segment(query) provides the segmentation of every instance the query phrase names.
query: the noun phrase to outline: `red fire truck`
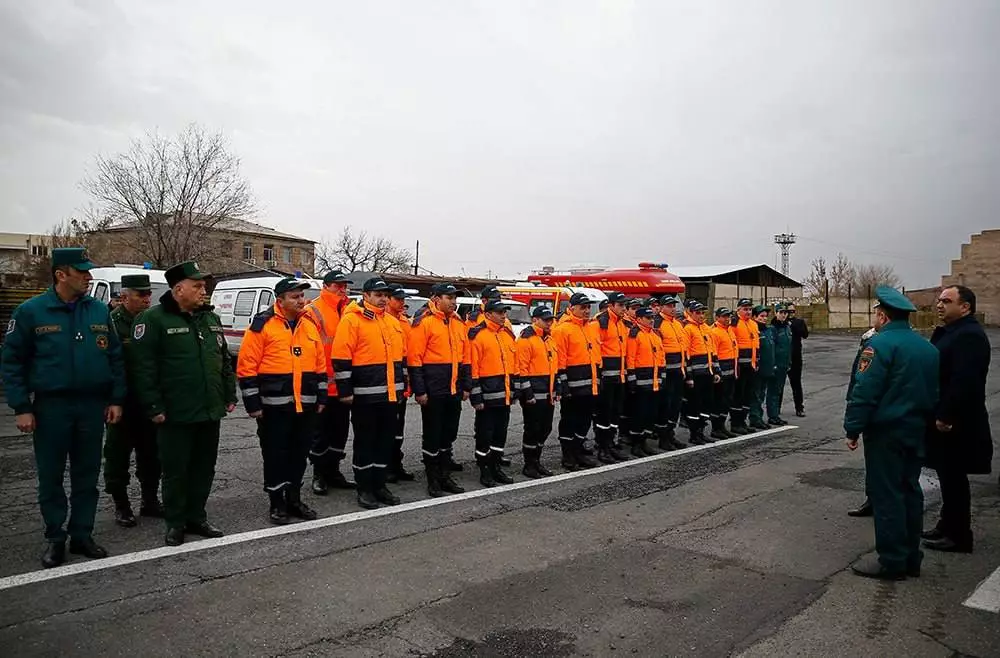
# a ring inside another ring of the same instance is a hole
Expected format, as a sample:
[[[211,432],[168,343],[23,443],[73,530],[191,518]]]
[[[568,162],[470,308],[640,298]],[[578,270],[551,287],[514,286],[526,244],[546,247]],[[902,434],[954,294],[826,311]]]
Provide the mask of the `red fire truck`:
[[[548,271],[528,275],[528,281],[538,282],[548,286],[566,286],[595,288],[604,291],[619,291],[633,297],[659,296],[666,294],[683,294],[685,290],[684,284],[678,277],[667,270],[667,265],[648,262],[641,262],[636,269],[614,269],[599,271],[580,271],[560,272]]]

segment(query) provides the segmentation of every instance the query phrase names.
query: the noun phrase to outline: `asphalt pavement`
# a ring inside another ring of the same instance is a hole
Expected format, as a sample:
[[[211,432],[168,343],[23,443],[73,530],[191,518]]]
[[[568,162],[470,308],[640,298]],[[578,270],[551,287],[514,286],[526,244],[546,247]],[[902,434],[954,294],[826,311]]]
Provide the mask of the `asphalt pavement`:
[[[268,523],[255,425],[240,412],[225,420],[216,486],[208,506],[211,519],[228,533],[222,540],[189,541],[181,550],[162,548],[162,524],[144,518],[131,530],[114,526],[110,502],[102,497],[95,536],[114,556],[101,562],[74,558],[63,568],[41,573],[38,560],[43,547],[30,441],[16,434],[10,413],[0,420],[0,654],[23,656],[232,656],[727,656],[843,655],[1000,656],[1000,595],[987,580],[1000,565],[1000,496],[995,475],[972,478],[976,552],[972,555],[927,554],[921,578],[888,584],[854,577],[848,565],[873,551],[872,521],[845,516],[863,497],[863,456],[845,450],[841,430],[844,392],[858,337],[816,334],[806,342],[805,382],[807,414],[791,429],[528,484],[519,474],[520,411],[514,412],[508,450],[515,460],[516,485],[482,491],[472,465],[471,408],[464,411],[457,457],[468,465],[460,477],[469,495],[427,500],[419,459],[419,412],[409,405],[405,462],[419,480],[393,487],[405,505],[362,513],[349,492],[307,498],[323,518],[274,530]],[[932,472],[925,474],[929,526],[940,502]],[[990,411],[997,422],[1000,380],[991,378]],[[558,447],[552,438],[544,459],[558,473]]]

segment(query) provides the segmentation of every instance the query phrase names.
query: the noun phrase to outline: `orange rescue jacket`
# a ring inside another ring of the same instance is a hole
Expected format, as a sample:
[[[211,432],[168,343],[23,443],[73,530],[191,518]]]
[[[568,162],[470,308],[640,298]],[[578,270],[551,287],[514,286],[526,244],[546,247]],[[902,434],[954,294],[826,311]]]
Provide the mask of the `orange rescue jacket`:
[[[757,356],[760,344],[759,327],[756,321],[752,318],[747,320],[737,319],[736,324],[732,328],[735,334],[738,346],[738,362],[739,366],[750,366],[756,369],[757,361]]]
[[[532,398],[536,403],[543,402],[554,403],[559,392],[557,347],[551,334],[543,334],[534,327],[527,327],[522,332],[515,344],[520,378],[522,399],[526,401]]]
[[[650,328],[645,328],[637,324],[630,330],[627,341],[626,366],[628,370],[628,383],[631,388],[646,391],[660,391],[660,374],[664,362],[663,345],[659,333]]]
[[[490,407],[509,406],[514,399],[515,393],[519,390],[518,371],[514,335],[510,329],[484,318],[484,323],[469,329],[469,360],[471,369],[472,385],[470,400],[473,405],[483,404]]]
[[[380,309],[369,305],[362,301],[349,303],[341,319],[332,349],[332,359],[340,397],[354,396],[354,404],[386,402],[397,402],[405,387],[402,333],[394,324],[396,320]]]
[[[592,321],[600,348],[602,359],[601,379],[624,382],[626,381],[626,367],[625,363],[626,351],[626,340],[629,330],[625,320],[616,315],[609,310],[604,310]]]
[[[414,395],[428,395],[434,397],[454,395],[471,389],[470,370],[467,354],[468,330],[456,312],[446,315],[432,302],[428,302],[423,312],[417,316],[410,331],[407,349],[407,361],[410,382]]]
[[[319,329],[324,346],[328,380],[328,395],[334,398],[338,393],[334,375],[331,357],[332,344],[344,310],[351,301],[345,297],[328,291],[324,289],[316,299],[306,306],[306,311]]]
[[[732,327],[724,327],[715,324],[711,329],[713,349],[716,359],[717,373],[724,377],[730,377],[736,375],[738,349],[736,336]]]
[[[686,372],[688,377],[699,374],[713,374],[713,360],[711,330],[707,324],[703,323],[699,325],[690,319],[684,326],[685,334],[687,338],[686,352],[687,356],[686,365]]]
[[[582,395],[599,395],[599,371],[602,360],[600,349],[590,323],[567,314],[566,320],[553,328],[552,335],[556,345],[559,371],[559,378],[562,383],[562,396]]]
[[[665,355],[665,371],[679,371],[683,374],[685,370],[686,347],[688,342],[688,338],[684,329],[684,325],[671,314],[660,314],[654,321],[654,328],[659,332]]]

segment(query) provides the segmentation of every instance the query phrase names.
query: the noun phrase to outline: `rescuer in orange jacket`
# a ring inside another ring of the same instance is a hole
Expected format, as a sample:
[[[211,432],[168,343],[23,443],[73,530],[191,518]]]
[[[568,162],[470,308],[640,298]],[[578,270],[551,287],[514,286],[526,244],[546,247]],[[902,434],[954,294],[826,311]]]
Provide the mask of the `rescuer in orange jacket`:
[[[625,314],[627,299],[623,293],[611,292],[607,295],[609,304],[607,309],[590,322],[602,356],[601,387],[594,418],[595,431],[598,448],[597,460],[605,464],[628,460],[627,456],[616,443],[616,435],[619,429],[619,421],[623,412],[626,375],[625,358],[628,329],[623,320]]]
[[[407,357],[411,388],[415,399],[420,406],[422,421],[422,452],[427,478],[428,494],[434,498],[449,493],[461,493],[465,490],[452,479],[451,472],[462,470],[462,466],[454,462],[451,449],[457,437],[461,413],[461,402],[468,399],[471,386],[471,373],[468,361],[468,330],[456,312],[458,290],[453,284],[441,283],[432,286],[430,301],[414,321],[408,342]]]
[[[555,319],[551,310],[546,306],[537,306],[532,312],[532,326],[525,328],[516,342],[516,348],[524,423],[522,446],[524,460],[523,475],[532,479],[553,475],[540,461],[545,442],[552,430],[555,405],[560,398],[560,382],[558,378],[558,359],[557,348],[551,332]]]
[[[411,392],[408,385],[399,397],[396,412],[395,445],[393,457],[388,469],[387,478],[388,483],[395,483],[401,481],[413,481],[416,477],[403,467],[403,459],[404,455],[402,449],[404,439],[406,404]],[[408,296],[403,287],[398,284],[389,284],[389,297],[386,309],[387,316],[396,320],[398,329],[401,333],[405,356],[411,330],[411,320],[406,313],[406,300]]]
[[[317,415],[321,414],[327,401],[327,370],[325,352],[320,332],[308,315],[303,314],[306,303],[303,291],[311,285],[286,277],[275,285],[276,302],[274,306],[256,315],[244,335],[237,362],[237,374],[247,414],[257,420],[264,474],[264,488],[270,499],[269,520],[275,524],[288,524],[290,516],[310,521],[318,517],[301,499],[301,489],[311,442],[315,435]]]
[[[626,445],[630,440],[630,419],[634,412],[633,406],[634,402],[632,392],[626,382],[623,389],[621,413],[617,422],[618,426],[615,433],[617,438],[616,447],[624,453]],[[643,305],[643,301],[638,298],[627,298],[625,306],[625,312],[622,318],[622,324],[625,328],[626,342],[628,334],[636,324],[636,313]]]
[[[711,330],[713,342],[713,349],[716,359],[717,373],[721,379],[714,385],[713,398],[713,408],[711,414],[712,430],[710,436],[716,439],[734,438],[739,435],[726,429],[726,420],[733,405],[733,394],[737,372],[738,345],[735,333],[731,326],[732,310],[724,306],[715,311],[715,323]]]
[[[632,400],[632,415],[630,419],[631,455],[638,457],[660,454],[658,450],[647,444],[647,439],[653,437],[657,411],[658,396],[661,385],[661,369],[665,366],[662,342],[659,333],[653,329],[654,312],[651,308],[644,307],[637,309],[635,325],[629,332],[627,344],[626,366],[628,370],[627,381]]]
[[[363,283],[363,300],[348,305],[337,331],[332,350],[333,364],[339,392],[339,403],[352,405],[351,419],[354,432],[353,466],[358,489],[358,504],[367,509],[377,508],[380,504],[395,505],[401,501],[386,487],[386,471],[392,457],[396,424],[397,403],[405,388],[402,334],[395,325],[396,321],[385,313],[390,288],[382,278],[371,278]]]
[[[306,311],[319,329],[324,345],[327,368],[329,401],[319,419],[309,455],[313,467],[312,490],[315,495],[327,495],[329,487],[352,490],[356,485],[343,476],[340,470],[340,463],[346,455],[345,450],[350,428],[350,406],[336,403],[338,393],[331,358],[332,345],[343,313],[350,301],[347,297],[347,287],[351,283],[341,271],[335,269],[325,274],[322,280],[323,286],[319,296],[306,306]]]
[[[512,483],[513,479],[502,470],[501,463],[509,425],[511,405],[520,391],[514,334],[506,325],[506,314],[510,308],[501,300],[495,299],[486,303],[483,309],[483,323],[470,329],[468,345],[472,382],[470,400],[476,412],[475,424],[476,458],[480,468],[480,483],[486,487]]]
[[[752,314],[753,303],[751,299],[746,298],[738,300],[737,316],[734,320],[733,330],[736,337],[739,354],[733,405],[730,412],[731,422],[731,431],[739,435],[752,433],[747,421],[750,411],[750,406],[753,398],[757,368],[757,356],[760,344],[759,327]]]
[[[712,348],[712,340],[710,329],[705,323],[706,306],[692,299],[688,306],[684,328],[687,339],[686,354],[686,412],[691,445],[699,445],[714,442],[705,436],[704,431],[708,423],[713,405],[713,385],[720,379],[714,371]]]
[[[661,298],[658,316],[654,318],[654,326],[661,338],[665,359],[661,390],[659,394],[658,414],[655,430],[659,440],[658,447],[663,450],[682,448],[686,445],[676,438],[676,428],[681,409],[681,404],[685,388],[685,359],[687,336],[683,325],[677,318],[677,307],[680,302],[677,297],[668,295]]]
[[[562,466],[571,471],[594,467],[598,463],[586,452],[584,441],[590,428],[600,388],[601,353],[599,344],[590,320],[591,302],[584,293],[575,293],[570,297],[569,304],[564,320],[553,328],[552,334],[557,350],[559,377],[562,387],[561,411],[558,430],[562,452]]]

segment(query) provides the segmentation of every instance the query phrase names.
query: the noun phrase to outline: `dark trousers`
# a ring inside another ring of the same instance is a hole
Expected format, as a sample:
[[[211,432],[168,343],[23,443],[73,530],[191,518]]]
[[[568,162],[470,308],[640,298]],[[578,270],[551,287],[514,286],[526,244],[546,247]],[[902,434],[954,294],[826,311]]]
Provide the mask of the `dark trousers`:
[[[510,419],[510,406],[505,406],[488,407],[476,412],[475,433],[475,451],[477,463],[481,465],[496,463],[503,455]]]
[[[563,442],[574,442],[582,444],[589,430],[597,398],[591,395],[575,395],[561,398],[560,419],[558,427],[559,439]]]
[[[661,389],[658,394],[658,414],[656,426],[658,431],[666,431],[676,427],[681,409],[681,404],[684,394],[685,385],[683,373],[679,370],[672,370],[667,372],[665,380],[662,382]]]
[[[362,490],[374,491],[385,485],[386,472],[392,456],[397,419],[396,412],[398,403],[387,401],[352,405],[351,420],[354,431],[353,456],[353,467],[358,488]]]
[[[69,515],[68,534],[73,539],[85,539],[92,535],[99,494],[98,489],[106,402],[100,399],[69,396],[47,397],[38,396],[33,405],[36,427],[33,435],[33,445],[38,477],[38,500],[45,527],[45,538],[50,541],[64,541],[68,533],[63,527]],[[71,492],[68,502],[63,483],[68,459],[69,463]]]
[[[711,415],[713,424],[724,424],[725,421],[733,405],[734,393],[736,381],[734,375],[722,376],[720,383],[714,384],[713,393],[713,403]]]
[[[971,526],[971,499],[969,479],[963,468],[949,465],[937,470],[942,496],[942,504],[938,528],[944,535],[963,547],[972,545],[973,537]]]
[[[320,473],[325,469],[337,469],[344,457],[351,423],[351,405],[342,404],[336,397],[331,397],[323,412],[316,423],[316,428],[309,452],[309,460]]]
[[[739,426],[746,424],[747,417],[751,414],[751,407],[755,395],[756,377],[757,371],[749,364],[740,364],[738,374],[735,382],[732,407],[729,412],[733,422]]]
[[[121,419],[116,425],[108,425],[104,449],[104,472],[105,492],[113,496],[127,501],[127,490],[130,480],[129,470],[132,452],[135,451],[136,477],[140,483],[143,500],[155,499],[158,493],[161,470],[157,449],[156,434],[156,426],[142,414],[141,410],[127,407]]]
[[[708,422],[713,408],[713,376],[708,373],[697,373],[692,376],[693,386],[686,387],[686,414],[689,428],[693,430],[704,428]]]
[[[652,433],[654,428],[658,410],[657,405],[659,392],[651,389],[635,389],[629,393],[631,401],[631,410],[629,432],[632,437],[639,438]]]
[[[769,420],[776,419],[780,417],[787,374],[787,371],[783,369],[776,369],[773,377],[769,378],[767,383],[766,400],[766,406],[767,416]]]
[[[392,465],[398,469],[402,467],[402,462],[404,455],[402,449],[404,438],[407,398],[401,396],[396,405],[396,414],[395,437]]]
[[[920,565],[921,555],[919,548],[923,513],[923,494],[919,482],[922,457],[920,449],[899,439],[883,436],[873,436],[865,435],[862,442],[865,454],[866,490],[873,509],[877,551],[879,560],[886,569],[897,571]]]
[[[750,420],[757,421],[763,422],[765,410],[767,394],[772,377],[764,377],[757,373],[754,378],[753,385],[753,394],[750,404]]]
[[[597,401],[594,419],[596,439],[600,445],[610,445],[619,427],[619,421],[623,411],[625,387],[617,378],[603,378],[601,388]]]
[[[623,390],[621,413],[617,425],[616,432],[619,437],[625,438],[629,436],[634,419],[634,417],[637,412],[635,407],[636,403],[634,392],[626,385]]]
[[[428,397],[427,403],[421,407],[422,425],[422,451],[424,464],[429,464],[441,459],[446,459],[452,454],[452,447],[457,437],[461,414],[461,396],[452,396]]]
[[[280,408],[276,407],[265,408],[261,417],[257,420],[259,441],[263,460],[264,489],[269,493],[277,493],[287,488],[296,491],[301,488],[310,446],[315,433],[317,415],[314,409],[297,413],[292,406]]]
[[[163,477],[162,488],[164,515],[168,528],[182,528],[189,523],[199,523],[208,520],[205,508],[214,479],[220,436],[220,421],[207,421],[196,423],[164,423],[157,426],[157,441]]]
[[[540,452],[552,430],[555,406],[547,400],[536,400],[534,404],[522,405],[523,417],[523,427],[522,450],[526,455],[535,451]]]
[[[796,411],[800,411],[804,409],[804,398],[802,386],[802,376],[803,362],[801,353],[797,354],[793,353],[790,366],[788,373],[788,378],[792,391]]]

